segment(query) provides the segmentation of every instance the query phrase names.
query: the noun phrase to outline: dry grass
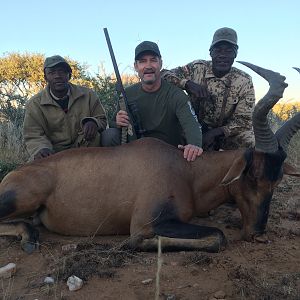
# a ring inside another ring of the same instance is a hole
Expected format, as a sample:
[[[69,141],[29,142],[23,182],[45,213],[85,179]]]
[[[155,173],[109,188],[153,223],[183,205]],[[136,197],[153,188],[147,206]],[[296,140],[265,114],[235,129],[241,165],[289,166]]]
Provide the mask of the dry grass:
[[[16,126],[13,122],[7,121],[9,122],[4,122],[0,123],[0,161],[4,162],[17,163],[21,163],[25,161],[27,157],[27,154],[23,143],[22,136],[22,128]]]
[[[1,122],[0,125],[0,182],[3,178],[3,177],[18,166],[24,163],[28,158],[27,151],[26,153],[25,147],[22,140],[22,131],[21,127],[17,127],[13,122],[8,121],[6,122]]]

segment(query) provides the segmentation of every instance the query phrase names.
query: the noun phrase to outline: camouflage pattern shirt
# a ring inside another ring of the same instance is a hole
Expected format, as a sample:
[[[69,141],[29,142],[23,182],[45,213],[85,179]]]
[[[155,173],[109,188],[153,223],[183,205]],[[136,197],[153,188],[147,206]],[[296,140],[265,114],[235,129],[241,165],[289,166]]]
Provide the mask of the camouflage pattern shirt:
[[[231,68],[230,72],[221,78],[216,77],[213,73],[212,68],[212,61],[197,60],[190,63],[185,66],[176,68],[171,70],[162,70],[162,77],[172,83],[185,90],[185,83],[189,80],[199,84],[206,84],[211,97],[200,102],[199,117],[210,128],[222,127],[226,137],[233,136],[248,132],[247,136],[251,135],[250,139],[253,141],[252,118],[252,114],[255,103],[255,96],[253,84],[250,75],[234,67]],[[227,100],[223,116],[220,120],[225,91],[227,95]]]

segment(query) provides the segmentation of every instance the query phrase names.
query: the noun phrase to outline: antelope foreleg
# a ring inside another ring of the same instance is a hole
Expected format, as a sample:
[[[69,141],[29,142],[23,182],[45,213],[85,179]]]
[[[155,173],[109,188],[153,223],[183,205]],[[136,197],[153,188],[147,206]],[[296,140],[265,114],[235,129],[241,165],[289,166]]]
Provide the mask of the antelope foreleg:
[[[36,229],[31,225],[25,222],[10,222],[8,223],[1,223],[0,226],[0,236],[16,236],[16,237],[21,239],[21,246],[24,251],[28,253],[32,253],[35,249],[38,249],[39,243],[39,233],[37,229]]]

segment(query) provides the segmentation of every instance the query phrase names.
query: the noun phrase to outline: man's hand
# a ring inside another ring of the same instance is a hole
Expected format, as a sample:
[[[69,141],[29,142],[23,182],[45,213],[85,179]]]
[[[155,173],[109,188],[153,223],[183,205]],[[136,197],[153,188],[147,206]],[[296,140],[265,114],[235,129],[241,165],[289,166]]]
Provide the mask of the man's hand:
[[[199,156],[203,153],[203,149],[199,147],[194,145],[189,144],[184,146],[182,145],[178,145],[178,148],[184,151],[184,158],[188,161],[193,161]]]
[[[118,127],[128,127],[130,123],[129,121],[129,117],[126,111],[121,110],[117,113],[116,118],[116,123]]]
[[[97,124],[93,121],[90,120],[90,121],[85,122],[83,126],[84,138],[87,141],[91,141],[95,138],[98,128]]]
[[[51,155],[55,153],[51,150],[47,148],[43,148],[37,152],[34,156],[34,160],[39,159],[50,156]]]
[[[224,130],[223,132],[222,128],[219,127],[210,130],[204,134],[203,135],[203,148],[206,150],[213,150],[213,146],[217,139],[223,136],[224,136]]]
[[[210,96],[208,90],[207,85],[205,84],[198,84],[190,80],[186,82],[185,87],[186,91],[191,94],[195,96],[197,98],[207,98]]]

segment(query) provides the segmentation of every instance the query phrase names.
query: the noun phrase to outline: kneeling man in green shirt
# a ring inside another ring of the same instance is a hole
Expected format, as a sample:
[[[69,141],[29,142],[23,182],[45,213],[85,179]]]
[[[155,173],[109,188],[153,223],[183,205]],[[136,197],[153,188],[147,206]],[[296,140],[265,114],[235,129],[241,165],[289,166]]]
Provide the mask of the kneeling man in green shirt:
[[[135,50],[135,58],[134,67],[140,79],[140,82],[132,85],[125,89],[128,100],[128,106],[130,107],[132,103],[135,103],[143,129],[145,130],[144,137],[152,137],[160,139],[183,150],[184,158],[188,161],[193,161],[202,154],[202,134],[200,126],[192,112],[188,96],[180,89],[171,84],[166,81],[161,79],[160,71],[162,67],[162,61],[160,51],[156,43],[148,41],[144,41],[137,46]],[[130,126],[129,116],[125,110],[119,110],[116,115],[115,123],[118,128],[126,127]],[[128,141],[135,139],[135,136],[128,135]],[[182,140],[186,140],[185,146]],[[104,139],[104,146],[107,146]]]

